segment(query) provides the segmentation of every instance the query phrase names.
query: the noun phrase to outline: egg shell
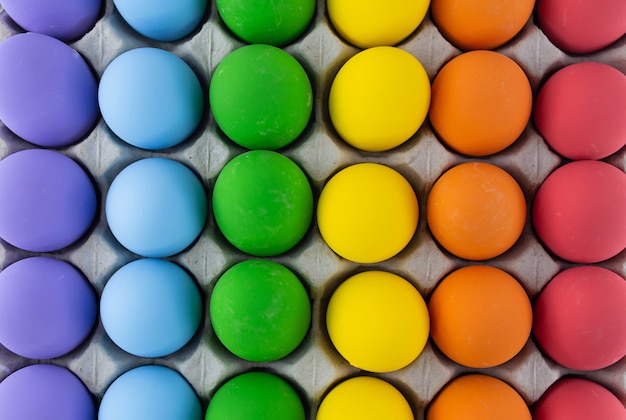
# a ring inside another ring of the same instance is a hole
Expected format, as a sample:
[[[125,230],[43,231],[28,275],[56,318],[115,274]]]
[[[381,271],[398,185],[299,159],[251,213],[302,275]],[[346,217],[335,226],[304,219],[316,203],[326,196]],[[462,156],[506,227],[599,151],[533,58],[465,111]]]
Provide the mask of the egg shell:
[[[328,111],[333,125],[342,139],[357,149],[369,152],[380,152],[392,149],[409,140],[422,125],[428,112],[431,96],[429,76],[417,58],[402,49],[393,47],[373,47],[360,52],[349,59],[341,68],[332,82],[328,99]]]
[[[17,370],[0,382],[0,417],[7,419],[36,420],[45,418],[71,420],[96,420],[96,410],[93,398],[83,383],[68,369],[60,366],[42,363],[28,366]]]
[[[405,279],[395,274],[377,270],[358,273],[345,280],[332,294],[326,310],[326,324],[329,336],[336,350],[354,367],[371,372],[389,372],[401,369],[412,363],[422,352],[428,339],[430,323],[428,309],[422,297],[415,287]]]
[[[361,263],[376,263],[392,258],[405,248],[414,236],[419,218],[419,212],[417,198],[412,186],[399,172],[387,166],[376,163],[359,163],[344,168],[330,178],[321,192],[317,207],[317,220],[319,230],[325,243],[340,256],[350,261]]]
[[[93,289],[80,271],[65,261],[48,257],[30,257],[16,262],[5,268],[0,274],[0,343],[20,356],[35,359],[49,359],[63,356],[78,347],[87,337],[95,325],[97,313],[97,300]]]
[[[0,120],[14,133],[28,142],[44,147],[62,147],[78,142],[94,127],[99,116],[97,97],[97,81],[89,66],[79,53],[61,41],[49,36],[37,33],[24,33],[9,37],[0,43]]]
[[[314,15],[316,2],[312,0],[281,0],[277,1],[241,0],[216,0],[216,7],[221,18],[229,29],[239,38],[249,44],[267,44],[277,46],[284,46],[294,41],[306,30]]]
[[[109,128],[124,141],[136,147],[151,150],[159,150],[176,146],[190,137],[200,123],[204,109],[204,98],[201,85],[196,75],[186,62],[172,53],[158,48],[137,48],[119,55],[107,66],[102,75],[98,89],[98,101],[102,115]]]
[[[433,0],[430,9],[434,22],[439,30],[450,43],[464,50],[492,50],[505,44],[515,37],[527,23],[533,11],[535,0],[486,0],[468,1],[446,0]]]
[[[587,371],[601,369],[609,366],[626,356],[626,281],[619,275],[602,267],[588,266],[578,266],[561,271],[549,282],[536,299],[534,306],[535,317],[533,331],[538,344],[548,356],[558,363],[572,369]]]
[[[136,356],[153,358],[167,356],[181,349],[194,335],[198,329],[202,316],[202,302],[197,286],[191,277],[177,264],[164,260],[147,258],[128,263],[114,273],[103,288],[100,304],[100,316],[107,335],[122,349]]]
[[[426,412],[426,420],[457,420],[466,419],[497,420],[505,418],[509,420],[531,420],[531,414],[527,405],[515,389],[505,382],[494,377],[482,374],[469,374],[452,379],[435,397]]]
[[[27,149],[11,154],[0,161],[0,195],[3,199],[0,203],[0,237],[14,246],[28,251],[39,252],[57,251],[75,243],[89,230],[95,218],[97,207],[97,193],[91,178],[77,162],[65,155],[56,151],[41,149]]]
[[[126,22],[135,30],[142,35],[154,40],[166,42],[177,41],[191,34],[201,22],[207,8],[207,0],[113,0],[117,10]]]
[[[293,351],[303,340],[308,330],[311,319],[311,308],[307,291],[293,272],[283,265],[268,260],[247,260],[234,265],[221,275],[212,292],[209,305],[211,324],[221,342],[233,353],[243,359],[255,362],[267,362],[281,359]]]
[[[333,27],[341,38],[357,47],[364,49],[379,46],[392,46],[399,43],[411,35],[418,27],[426,15],[430,2],[426,0],[409,1],[405,0],[393,0],[382,3],[374,0],[361,1],[353,0],[328,0],[327,5],[328,15]]]
[[[226,164],[218,176],[213,191],[213,210],[216,222],[221,232],[231,244],[242,251],[255,256],[274,256],[285,252],[297,245],[307,232],[311,223],[313,214],[313,193],[307,177],[297,164],[287,157],[276,152],[265,150],[255,150],[238,155]]]
[[[498,166],[485,162],[466,162],[453,167],[445,172],[434,184],[428,197],[426,213],[429,227],[434,237],[443,248],[455,255],[468,260],[485,260],[501,255],[515,244],[522,232],[526,221],[526,204],[524,194],[514,178]]]
[[[88,32],[95,24],[100,14],[102,4],[102,0],[1,0],[1,4],[4,9],[15,22],[27,31],[48,35],[66,42],[79,38]]]
[[[557,256],[567,261],[578,263],[596,263],[614,257],[626,248],[626,173],[605,162],[588,160],[567,163],[550,174],[542,184],[535,195],[532,206],[532,221],[536,234],[545,246]]]
[[[172,159],[156,157],[141,159],[132,163],[123,169],[113,180],[106,196],[105,211],[109,228],[117,240],[130,251],[142,256],[158,258],[174,255],[181,252],[193,243],[204,229],[208,211],[208,204],[203,185],[196,175],[185,165]]]
[[[607,47],[616,41],[626,33],[626,3],[620,0],[605,0],[601,2],[590,0],[538,0],[536,11],[539,26],[551,42],[564,51],[576,54],[584,54],[597,52]]]
[[[453,58],[443,65],[433,80],[432,89],[432,98],[429,114],[430,123],[441,141],[455,151],[468,156],[488,156],[502,151],[513,144],[523,134],[531,115],[533,98],[530,83],[522,68],[512,59],[499,52],[480,50],[463,53]]]
[[[602,159],[616,152],[626,144],[626,75],[610,65],[597,62],[584,62],[565,66],[552,75],[542,86],[538,94],[534,105],[533,120],[538,130],[551,148],[564,157],[575,160]]]
[[[342,420],[350,418],[364,420],[393,419],[398,420],[414,420],[414,415],[408,402],[401,392],[389,383],[382,379],[368,376],[357,376],[342,381],[331,389],[323,398],[319,407],[316,420]]]
[[[252,371],[240,374],[230,379],[220,386],[212,397],[207,408],[205,420],[217,420],[234,417],[240,420],[271,420],[275,419],[292,420],[305,420],[304,406],[299,396],[290,384],[279,376],[266,372]]]
[[[228,54],[218,65],[212,77],[209,92],[209,98],[213,115],[218,126],[234,142],[248,149],[257,149],[272,150],[283,148],[296,140],[306,128],[312,114],[313,100],[312,87],[306,72],[298,60],[285,51],[270,45],[255,44],[242,47]]]
[[[590,380],[574,377],[566,377],[555,382],[532,407],[533,420],[559,420],[563,419],[576,420],[582,420],[592,418],[601,419],[622,420],[626,419],[626,409],[616,396],[603,386]]]
[[[431,336],[441,351],[451,359],[459,364],[475,368],[487,368],[503,364],[517,355],[525,345],[530,335],[532,324],[532,310],[529,297],[516,279],[504,271],[491,266],[481,265],[472,265],[457,269],[441,280],[430,297],[428,307],[431,320]]]
[[[98,420],[149,420],[157,418],[184,420],[202,420],[202,409],[198,398],[194,390],[181,374],[171,368],[155,365],[147,365],[134,368],[119,376],[106,390],[99,407],[98,414]]]

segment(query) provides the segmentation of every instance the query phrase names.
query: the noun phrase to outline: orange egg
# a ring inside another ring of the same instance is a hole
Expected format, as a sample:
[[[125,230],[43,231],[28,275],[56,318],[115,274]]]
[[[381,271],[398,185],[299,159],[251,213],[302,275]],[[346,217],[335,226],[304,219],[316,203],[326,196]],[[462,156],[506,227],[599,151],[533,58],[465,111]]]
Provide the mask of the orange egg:
[[[437,27],[447,40],[456,46],[464,50],[491,49],[498,47],[512,39],[525,26],[531,15],[535,2],[534,0],[431,0],[431,13]]]
[[[480,265],[463,267],[453,272],[443,279],[432,294],[428,307],[431,320],[431,337],[440,350],[452,360],[465,366],[476,368],[484,368],[496,366],[506,362],[518,354],[528,340],[532,325],[532,309],[529,297],[518,281],[506,272],[493,267]]]
[[[505,252],[517,241],[523,230],[526,218],[526,206],[524,194],[514,178],[505,171],[494,165],[483,162],[470,162],[455,166],[442,175],[434,184],[427,201],[427,219],[431,232],[440,245],[453,254],[467,260],[484,260],[495,257]]]
[[[472,51],[456,57],[444,65],[433,81],[429,117],[434,130],[442,141],[457,152],[471,156],[487,156],[505,149],[518,139],[529,122],[532,106],[532,92],[529,80],[520,66],[511,59],[502,54],[490,51]]]
[[[516,390],[506,383],[499,379],[481,374],[472,374],[459,377],[448,383],[439,393],[427,409],[426,420],[467,420],[471,419],[490,420],[531,420],[531,415],[528,407]]]

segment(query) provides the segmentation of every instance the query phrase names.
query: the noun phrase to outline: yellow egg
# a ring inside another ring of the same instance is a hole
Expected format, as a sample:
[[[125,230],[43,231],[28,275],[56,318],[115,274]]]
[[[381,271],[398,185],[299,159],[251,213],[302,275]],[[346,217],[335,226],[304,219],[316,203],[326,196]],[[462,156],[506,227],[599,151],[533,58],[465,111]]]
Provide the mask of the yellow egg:
[[[318,225],[321,235],[330,248],[339,255],[354,262],[363,263],[376,263],[392,257],[401,251],[412,239],[418,223],[418,203],[415,193],[407,180],[395,170],[383,165],[374,163],[360,163],[348,167],[339,172],[330,179],[321,192],[317,211]]]
[[[407,366],[417,358],[424,348],[428,339],[430,321],[427,307],[421,295],[413,285],[403,278],[392,273],[380,271],[367,271],[355,275],[343,282],[332,295],[327,310],[326,324],[331,341],[339,353],[354,367],[371,372],[391,372]]]
[[[409,36],[422,22],[427,12],[430,2],[429,0],[388,0],[384,1],[370,0],[327,0],[327,9],[329,17],[335,29],[342,38],[357,47],[364,48],[387,45],[395,45]]]
[[[384,380],[372,377],[358,376],[344,381],[332,389],[323,400],[317,412],[316,420],[348,420],[352,419],[365,420],[413,420],[414,418],[410,405],[400,391]]]
[[[429,109],[431,92],[429,78],[422,64],[408,52],[394,47],[375,47],[363,51],[355,55],[344,64],[335,77],[329,93],[328,105],[332,124],[341,138],[354,147],[364,151],[377,152],[389,150],[405,142],[415,134],[425,120]]]

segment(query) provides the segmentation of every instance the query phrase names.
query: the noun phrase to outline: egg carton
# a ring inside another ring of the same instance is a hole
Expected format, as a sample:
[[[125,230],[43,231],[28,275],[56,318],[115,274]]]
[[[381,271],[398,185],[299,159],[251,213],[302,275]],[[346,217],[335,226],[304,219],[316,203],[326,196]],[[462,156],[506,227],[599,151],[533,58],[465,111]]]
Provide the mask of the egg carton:
[[[313,21],[304,34],[284,49],[298,59],[308,73],[314,89],[314,110],[310,123],[298,140],[279,151],[295,161],[308,174],[316,199],[328,179],[341,168],[360,162],[377,162],[391,166],[405,176],[415,189],[419,203],[420,217],[417,232],[407,247],[395,257],[377,264],[355,264],[334,254],[322,239],[314,221],[304,239],[291,251],[271,259],[291,268],[303,282],[312,300],[312,325],[302,344],[291,354],[277,362],[253,363],[236,358],[220,343],[212,329],[207,309],[209,297],[217,279],[228,267],[251,257],[235,249],[220,233],[211,214],[199,239],[185,251],[168,259],[181,265],[195,278],[203,293],[204,318],[198,332],[184,348],[170,356],[154,359],[135,357],[118,348],[107,336],[100,321],[86,341],[70,354],[51,360],[31,360],[18,357],[0,346],[0,380],[19,368],[35,363],[52,363],[70,368],[85,384],[99,402],[112,380],[133,367],[149,364],[169,366],[180,372],[195,389],[205,407],[220,384],[236,374],[255,369],[273,372],[288,380],[300,393],[312,420],[324,395],[338,382],[359,374],[383,378],[398,388],[408,398],[417,419],[423,419],[427,405],[447,382],[465,372],[477,372],[498,377],[513,386],[528,404],[533,404],[554,381],[567,374],[593,379],[614,392],[622,402],[626,402],[626,359],[599,371],[579,372],[559,366],[541,353],[532,337],[517,356],[503,365],[486,369],[469,369],[451,361],[429,340],[421,355],[405,369],[383,374],[364,372],[349,365],[333,347],[325,327],[325,311],[332,292],[343,280],[360,271],[378,269],[393,272],[411,281],[427,300],[439,280],[454,269],[477,262],[463,261],[438,247],[426,225],[425,204],[433,183],[446,169],[465,161],[478,160],[494,163],[512,174],[522,187],[529,207],[537,188],[551,171],[566,162],[549,149],[530,121],[522,136],[509,148],[493,156],[475,159],[454,153],[439,142],[428,122],[406,143],[390,151],[375,153],[360,152],[343,142],[332,127],[327,106],[328,93],[335,74],[346,61],[360,50],[343,41],[334,31],[328,19],[325,2],[319,0]],[[245,150],[233,143],[218,129],[206,101],[204,116],[196,132],[182,144],[167,150],[149,151],[132,147],[115,136],[102,120],[82,141],[59,150],[82,164],[92,176],[99,192],[99,209],[92,229],[77,243],[57,253],[43,254],[69,261],[81,270],[100,295],[108,278],[125,263],[140,258],[118,244],[108,228],[104,213],[104,200],[111,182],[124,167],[138,159],[155,156],[171,158],[186,164],[200,177],[209,196],[219,172],[228,161]],[[99,79],[107,65],[116,57],[129,49],[150,46],[168,50],[185,60],[196,73],[206,94],[214,69],[227,54],[245,44],[228,32],[212,1],[201,24],[192,34],[178,42],[161,43],[145,38],[128,26],[108,0],[95,27],[79,40],[69,44],[83,56]],[[583,61],[601,61],[626,72],[626,38],[598,53],[582,56],[567,55],[550,43],[531,17],[519,35],[497,50],[515,60],[528,75],[534,94],[548,76],[565,65]],[[519,280],[532,299],[557,272],[572,265],[551,255],[538,243],[528,216],[522,236],[508,252],[485,263],[505,270]],[[432,81],[444,63],[461,53],[439,33],[429,14],[415,32],[398,46],[414,55],[422,63]],[[0,123],[0,157],[34,146],[16,137]],[[4,242],[0,244],[0,268],[34,254],[14,248]],[[0,9],[0,40],[23,31]],[[600,265],[626,277],[626,251]],[[626,153],[624,149],[604,160],[623,170],[626,166]]]

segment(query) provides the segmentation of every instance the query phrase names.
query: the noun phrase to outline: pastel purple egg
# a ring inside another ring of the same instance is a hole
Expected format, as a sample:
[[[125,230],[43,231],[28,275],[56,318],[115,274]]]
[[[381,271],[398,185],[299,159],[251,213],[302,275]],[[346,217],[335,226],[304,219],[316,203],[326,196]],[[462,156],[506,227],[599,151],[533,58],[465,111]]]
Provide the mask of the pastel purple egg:
[[[74,243],[85,234],[92,224],[96,213],[97,203],[96,190],[90,178],[80,165],[70,158],[58,152],[44,149],[30,149],[17,152],[6,157],[0,162],[0,237],[15,247],[34,252],[48,252],[60,250]]]
[[[0,3],[11,18],[26,31],[35,32],[48,35],[64,41],[69,41],[81,37],[91,29],[97,21],[101,8],[101,0],[1,0]]]
[[[38,364],[25,367],[11,374],[0,383],[0,418],[4,419],[35,420],[47,419],[80,420],[95,420],[95,405],[91,395],[83,383],[70,371],[63,367],[47,364]]]
[[[99,115],[96,78],[87,64],[80,54],[64,43],[52,37],[36,33],[26,33],[12,36],[0,43],[0,119],[6,127],[24,140],[43,147],[62,147],[79,141],[94,127]]]
[[[84,341],[94,326],[97,314],[97,302],[95,293],[80,271],[65,261],[47,257],[32,257],[15,262],[0,272],[0,343],[9,350],[23,357],[35,359],[47,359],[59,357],[72,351]]]

